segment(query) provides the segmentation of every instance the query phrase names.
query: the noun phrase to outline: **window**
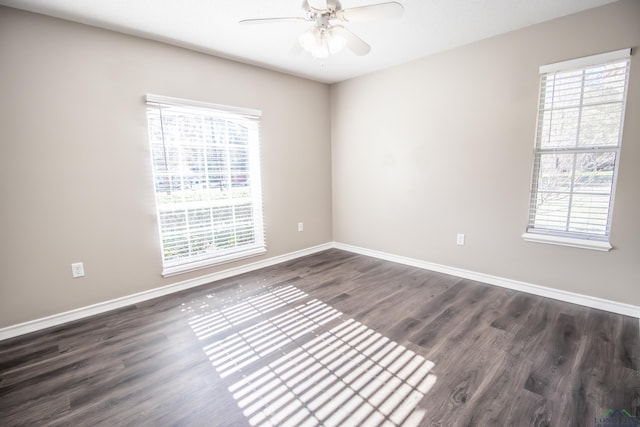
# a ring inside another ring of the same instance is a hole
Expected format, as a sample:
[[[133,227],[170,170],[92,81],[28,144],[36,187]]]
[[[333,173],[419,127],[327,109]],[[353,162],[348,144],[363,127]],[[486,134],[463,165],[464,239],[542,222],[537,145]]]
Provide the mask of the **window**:
[[[157,214],[163,261],[163,275],[167,276],[266,252],[263,231],[259,161],[259,111],[249,110],[152,95],[147,95],[147,111]]]
[[[541,79],[532,186],[528,227],[524,236],[525,240],[603,250],[610,250],[609,238],[616,177],[619,160],[629,67],[630,48],[618,51],[540,67]]]

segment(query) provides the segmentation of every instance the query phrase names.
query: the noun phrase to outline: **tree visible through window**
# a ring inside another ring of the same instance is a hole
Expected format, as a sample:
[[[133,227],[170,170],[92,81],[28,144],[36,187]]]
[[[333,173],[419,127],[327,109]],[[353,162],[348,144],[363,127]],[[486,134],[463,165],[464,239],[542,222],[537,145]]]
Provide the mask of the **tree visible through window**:
[[[541,83],[530,212],[527,232],[555,236],[608,242],[611,222],[616,172],[619,159],[629,66],[628,50],[627,50],[541,67]]]
[[[148,107],[147,112],[154,178],[157,214],[164,266],[163,274],[167,275],[264,252],[259,163],[259,112],[149,95],[147,99]]]

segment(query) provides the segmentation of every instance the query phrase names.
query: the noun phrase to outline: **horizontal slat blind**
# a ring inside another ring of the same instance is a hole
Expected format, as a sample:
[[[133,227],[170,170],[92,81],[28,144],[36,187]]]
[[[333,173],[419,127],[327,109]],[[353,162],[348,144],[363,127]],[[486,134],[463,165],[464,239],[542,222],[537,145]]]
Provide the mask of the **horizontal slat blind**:
[[[174,105],[149,101],[147,110],[159,228],[165,272],[176,272],[200,265],[208,265],[221,260],[225,261],[264,249],[259,163],[259,117],[216,108],[204,108],[201,102],[192,109],[185,100]]]
[[[601,240],[607,240],[610,231],[616,171],[619,157],[629,66],[628,51],[625,59],[616,58],[609,62],[563,70],[561,66],[554,66],[556,70],[541,75],[539,109],[528,232]]]

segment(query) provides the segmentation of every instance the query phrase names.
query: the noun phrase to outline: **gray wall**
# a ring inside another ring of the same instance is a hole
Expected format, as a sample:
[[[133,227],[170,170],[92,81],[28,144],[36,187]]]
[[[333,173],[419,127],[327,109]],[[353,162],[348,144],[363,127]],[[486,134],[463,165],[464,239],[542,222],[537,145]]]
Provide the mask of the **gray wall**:
[[[335,240],[342,243],[640,306],[640,167],[640,59],[634,55],[612,233],[613,251],[607,253],[523,242],[521,237],[526,225],[533,148],[539,65],[640,44],[640,2],[627,0],[469,45],[332,87],[166,45],[0,6],[0,242],[0,328],[151,289]],[[268,251],[265,256],[166,279],[160,278],[161,262],[156,226],[143,96],[146,92],[262,110],[263,190]],[[84,261],[87,277],[71,280],[70,263]],[[455,246],[455,234],[466,233],[467,245]],[[305,232],[297,233],[296,222],[305,222]]]
[[[532,165],[540,65],[628,47],[640,47],[640,1],[628,0],[516,31],[332,86],[331,94],[334,240],[369,249],[640,306],[640,107],[640,55],[633,55],[611,239],[614,249],[609,253],[526,242],[520,237],[526,228]],[[455,246],[456,233],[466,233],[467,245]]]
[[[330,169],[329,86],[167,45],[16,10],[0,7],[0,242],[0,327],[6,326],[148,290],[212,272],[329,242],[332,237]],[[268,251],[265,256],[166,279],[161,278],[161,260],[157,233],[144,100],[146,92],[262,110],[263,197]],[[70,263],[80,261],[85,263],[86,278],[71,279]],[[297,233],[297,221],[304,221],[305,232]]]

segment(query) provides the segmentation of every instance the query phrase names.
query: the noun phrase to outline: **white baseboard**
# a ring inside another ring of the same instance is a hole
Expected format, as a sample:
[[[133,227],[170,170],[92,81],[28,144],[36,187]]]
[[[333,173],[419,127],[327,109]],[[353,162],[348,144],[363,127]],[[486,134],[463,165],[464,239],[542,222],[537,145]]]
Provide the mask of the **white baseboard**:
[[[437,264],[336,242],[316,246],[217,272],[127,296],[38,319],[14,325],[0,329],[0,341],[84,318],[148,300],[206,284],[312,254],[329,249],[334,248],[428,270],[438,272],[549,298],[624,315],[640,318],[640,307],[618,302],[536,285],[448,266]]]
[[[541,286],[528,283],[452,267],[409,258],[341,243],[334,242],[334,248],[394,262],[415,267],[438,272],[523,292],[539,296],[546,297],[562,301],[633,317],[640,318],[640,307],[624,303],[599,298],[575,293]]]
[[[99,303],[46,317],[14,325],[0,329],[0,341],[10,338],[48,328],[127,306],[162,296],[199,286],[230,277],[316,253],[333,247],[332,242],[316,246],[255,262],[213,273],[127,296]]]

